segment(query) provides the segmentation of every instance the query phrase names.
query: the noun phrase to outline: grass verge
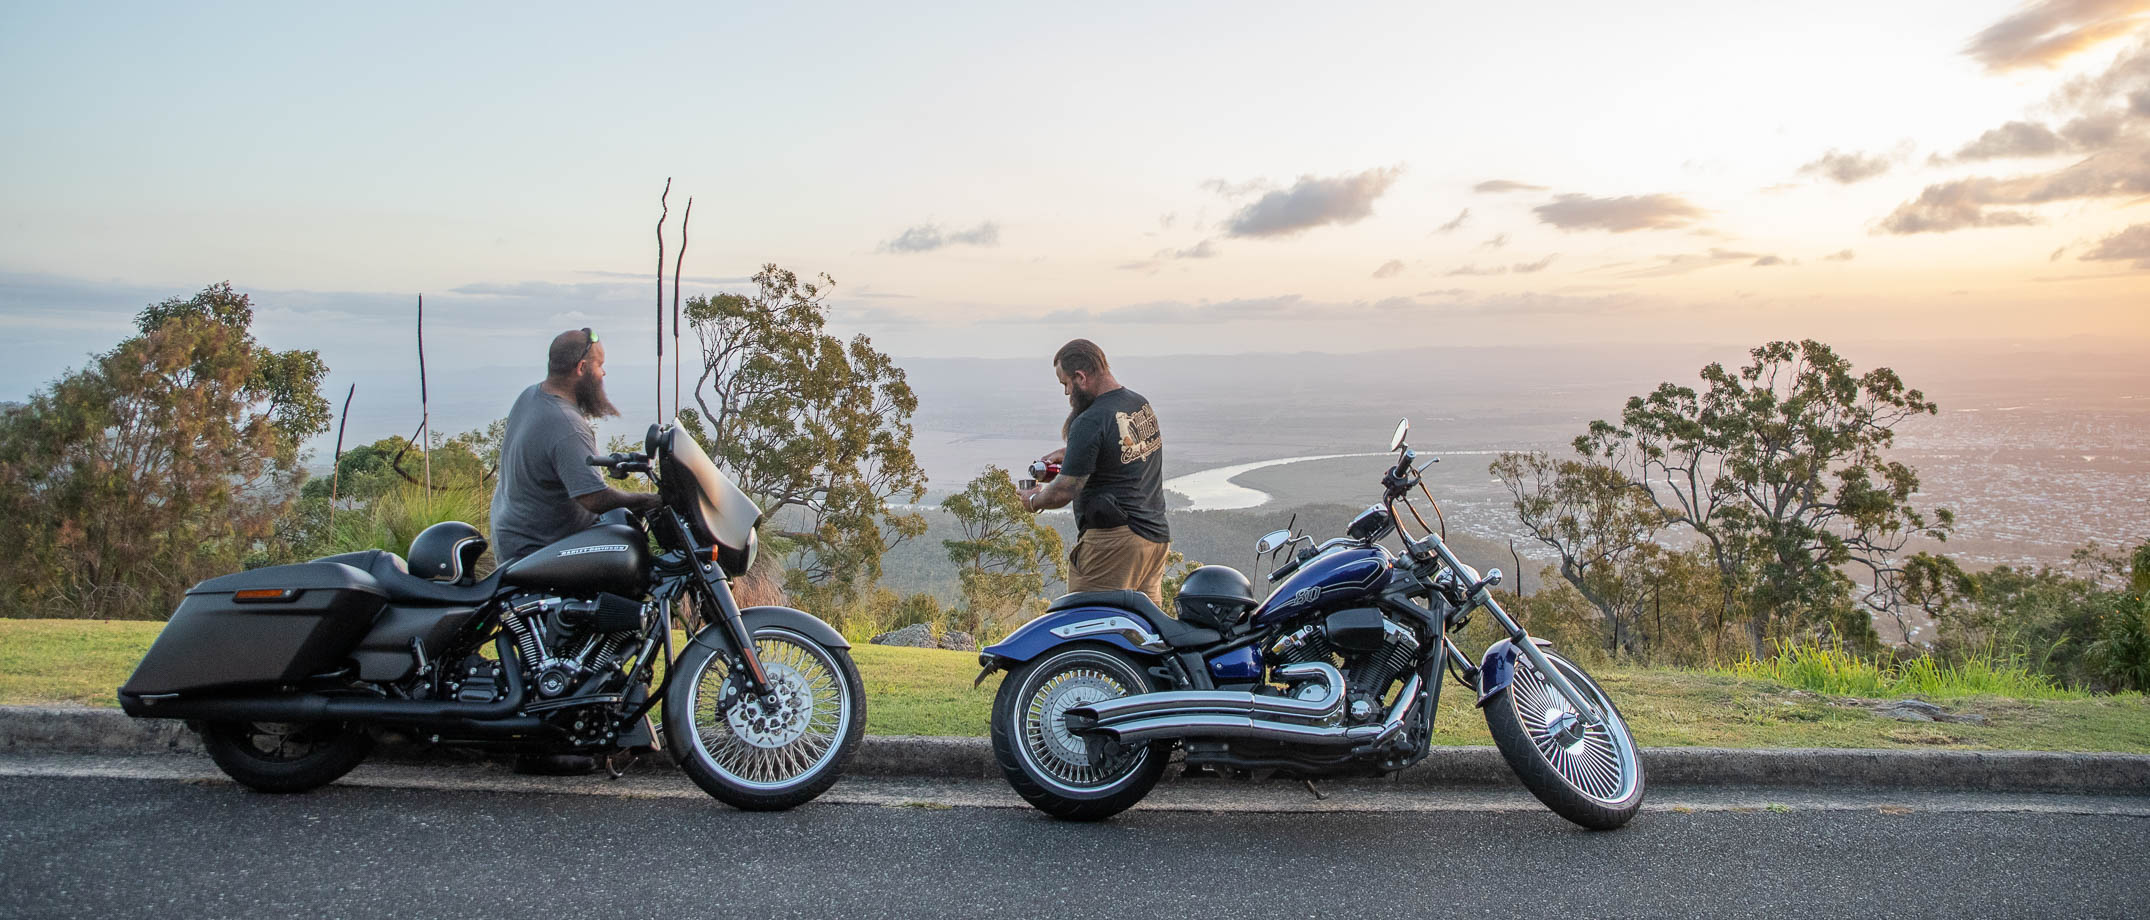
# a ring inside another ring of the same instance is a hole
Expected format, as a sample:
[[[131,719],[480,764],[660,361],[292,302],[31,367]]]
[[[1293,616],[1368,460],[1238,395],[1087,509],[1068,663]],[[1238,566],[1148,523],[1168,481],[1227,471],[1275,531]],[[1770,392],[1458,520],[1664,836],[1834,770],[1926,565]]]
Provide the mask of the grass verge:
[[[1984,724],[1905,722],[1873,714],[1874,696],[1922,695],[1880,687],[1881,694],[1816,692],[1761,676],[1662,669],[1600,669],[1596,674],[1645,746],[2019,749],[2150,753],[2150,701],[2141,694],[2031,698],[1991,694],[1937,696],[1954,713],[1983,716]],[[0,619],[0,704],[70,703],[114,707],[114,694],[163,625],[157,622]],[[999,675],[972,689],[978,668],[975,653],[862,645],[852,649],[869,693],[867,731],[883,735],[984,736]],[[1450,681],[1442,690],[1434,743],[1446,745],[1482,745],[1491,743],[1472,694]]]

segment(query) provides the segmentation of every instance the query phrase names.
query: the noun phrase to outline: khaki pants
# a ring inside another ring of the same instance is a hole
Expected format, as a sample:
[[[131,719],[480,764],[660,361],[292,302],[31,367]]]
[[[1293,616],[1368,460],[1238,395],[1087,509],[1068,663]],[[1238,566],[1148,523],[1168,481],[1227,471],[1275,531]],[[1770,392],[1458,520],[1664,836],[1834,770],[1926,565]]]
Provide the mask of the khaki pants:
[[[1152,542],[1135,534],[1126,526],[1082,531],[1075,546],[1069,552],[1068,591],[1075,592],[1129,589],[1141,591],[1162,607],[1161,585],[1169,544]]]

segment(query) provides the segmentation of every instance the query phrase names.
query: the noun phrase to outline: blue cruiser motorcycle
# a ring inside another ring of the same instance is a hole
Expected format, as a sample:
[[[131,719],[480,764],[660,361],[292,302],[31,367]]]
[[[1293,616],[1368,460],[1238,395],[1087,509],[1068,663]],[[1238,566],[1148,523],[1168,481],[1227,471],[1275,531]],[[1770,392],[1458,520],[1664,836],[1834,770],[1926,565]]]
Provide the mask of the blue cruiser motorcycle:
[[[1257,542],[1257,555],[1291,554],[1268,578],[1277,587],[1258,604],[1246,577],[1225,566],[1206,566],[1188,574],[1169,617],[1139,591],[1070,593],[982,655],[979,679],[1004,669],[992,715],[992,744],[1000,769],[1019,795],[1049,815],[1070,820],[1101,820],[1137,804],[1159,780],[1176,746],[1189,767],[1232,775],[1312,778],[1383,776],[1426,758],[1442,668],[1473,692],[1502,755],[1530,791],[1554,812],[1587,829],[1616,829],[1637,814],[1644,796],[1644,771],[1635,743],[1618,710],[1589,674],[1525,631],[1491,596],[1501,571],[1479,572],[1460,561],[1411,503],[1414,487],[1430,501],[1404,420],[1389,445],[1399,458],[1382,476],[1383,499],[1353,519],[1345,536],[1320,543],[1282,529]],[[1507,633],[1473,664],[1449,637],[1484,609]],[[1409,513],[1424,536],[1413,536],[1397,513]],[[1380,543],[1392,533],[1400,538],[1400,554]]]

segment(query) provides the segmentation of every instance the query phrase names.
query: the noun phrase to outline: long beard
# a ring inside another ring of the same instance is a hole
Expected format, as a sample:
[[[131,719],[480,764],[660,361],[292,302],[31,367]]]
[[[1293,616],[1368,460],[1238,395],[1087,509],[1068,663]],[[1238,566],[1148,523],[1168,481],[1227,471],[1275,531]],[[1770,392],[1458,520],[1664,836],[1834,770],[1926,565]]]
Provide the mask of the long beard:
[[[587,418],[617,417],[620,412],[607,396],[603,387],[602,379],[592,375],[586,375],[576,379],[572,392],[575,405],[579,412]]]
[[[1071,432],[1073,421],[1095,402],[1096,396],[1085,394],[1078,389],[1069,394],[1069,401],[1072,409],[1063,424],[1062,436],[1064,440]]]

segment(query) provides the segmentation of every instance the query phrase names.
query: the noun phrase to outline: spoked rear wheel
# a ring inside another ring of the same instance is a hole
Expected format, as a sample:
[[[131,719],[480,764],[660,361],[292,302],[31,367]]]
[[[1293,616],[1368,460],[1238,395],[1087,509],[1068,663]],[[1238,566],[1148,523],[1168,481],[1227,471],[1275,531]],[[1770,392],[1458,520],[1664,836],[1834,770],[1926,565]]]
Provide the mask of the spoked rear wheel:
[[[1524,657],[1516,660],[1513,683],[1484,704],[1485,719],[1502,755],[1530,791],[1551,810],[1578,825],[1595,830],[1614,829],[1628,822],[1638,811],[1644,796],[1644,774],[1639,752],[1623,719],[1600,687],[1578,666],[1542,648],[1547,660],[1605,716],[1601,725],[1584,725],[1573,707]]]
[[[238,782],[261,792],[288,793],[308,791],[336,780],[358,765],[371,749],[372,739],[364,731],[340,722],[286,723],[258,722],[212,722],[201,726],[205,750],[222,771]]]
[[[1138,746],[1097,763],[1091,760],[1086,741],[1067,730],[1063,717],[1070,708],[1152,690],[1139,666],[1120,653],[1105,647],[1078,646],[1064,649],[1012,670],[997,692],[992,719],[992,741],[997,763],[1014,790],[1033,806],[1059,819],[1091,821],[1110,817],[1141,801],[1161,777],[1169,754],[1169,741]]]
[[[763,626],[752,634],[771,692],[765,697],[742,691],[744,680],[733,680],[733,660],[710,643],[696,643],[677,665],[682,671],[665,699],[665,731],[684,772],[714,798],[744,810],[783,810],[811,800],[833,785],[862,739],[866,702],[859,673],[845,649],[829,648],[800,633],[779,627]]]

